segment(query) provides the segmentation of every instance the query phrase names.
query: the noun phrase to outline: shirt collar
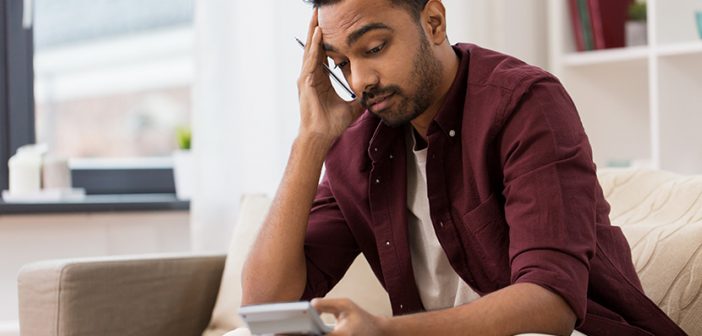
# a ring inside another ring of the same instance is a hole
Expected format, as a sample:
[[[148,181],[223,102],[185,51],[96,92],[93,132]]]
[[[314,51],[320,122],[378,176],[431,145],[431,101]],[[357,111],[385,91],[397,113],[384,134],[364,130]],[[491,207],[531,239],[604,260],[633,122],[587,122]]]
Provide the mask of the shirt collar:
[[[433,133],[433,124],[436,124],[441,131],[446,135],[451,135],[450,131],[459,132],[464,110],[465,101],[467,98],[467,83],[470,58],[469,52],[466,45],[458,44],[451,47],[459,58],[459,64],[457,72],[453,82],[439,111],[435,117],[433,122],[429,129],[429,133]]]
[[[369,156],[373,162],[379,161],[393,154],[388,154],[394,145],[395,139],[403,135],[403,127],[391,127],[387,125],[379,118],[374,116],[379,122],[371,139],[369,144],[368,153]]]
[[[467,94],[467,83],[469,64],[469,53],[467,45],[457,44],[452,47],[459,58],[459,66],[456,75],[443,103],[429,129],[430,134],[434,132],[436,126],[448,136],[453,136],[460,131],[460,125],[463,114],[464,104]],[[374,162],[386,156],[395,138],[400,137],[404,134],[403,127],[389,127],[378,118],[373,116],[379,121],[368,147],[368,155]],[[365,113],[370,114],[367,110]]]

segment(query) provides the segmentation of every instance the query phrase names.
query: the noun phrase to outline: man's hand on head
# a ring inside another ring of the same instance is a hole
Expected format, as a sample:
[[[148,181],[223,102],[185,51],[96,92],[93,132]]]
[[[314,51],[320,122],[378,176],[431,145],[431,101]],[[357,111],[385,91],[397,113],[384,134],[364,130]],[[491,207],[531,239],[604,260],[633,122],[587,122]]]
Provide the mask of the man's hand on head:
[[[358,306],[349,299],[343,298],[318,298],[311,301],[312,306],[320,313],[329,313],[334,315],[337,321],[333,331],[326,335],[333,336],[352,335],[375,336],[384,335],[383,325],[387,318],[370,314]]]
[[[318,10],[315,9],[313,16],[310,22],[304,56],[302,70],[298,82],[298,86],[300,105],[300,136],[320,137],[327,140],[332,141],[342,134],[351,123],[362,113],[363,109],[357,101],[347,102],[340,98],[332,86],[329,76],[321,65],[326,61],[326,56],[322,46],[322,32],[318,25]]]

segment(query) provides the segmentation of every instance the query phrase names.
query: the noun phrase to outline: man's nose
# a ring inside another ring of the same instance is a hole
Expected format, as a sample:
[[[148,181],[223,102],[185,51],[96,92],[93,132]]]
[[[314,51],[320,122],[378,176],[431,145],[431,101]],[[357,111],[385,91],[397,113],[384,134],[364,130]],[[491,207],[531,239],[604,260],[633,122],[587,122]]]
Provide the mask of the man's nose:
[[[377,86],[379,82],[379,78],[378,73],[371,68],[367,67],[362,64],[352,64],[351,69],[351,82],[349,83],[357,94],[357,95],[361,95],[365,92],[371,91]]]

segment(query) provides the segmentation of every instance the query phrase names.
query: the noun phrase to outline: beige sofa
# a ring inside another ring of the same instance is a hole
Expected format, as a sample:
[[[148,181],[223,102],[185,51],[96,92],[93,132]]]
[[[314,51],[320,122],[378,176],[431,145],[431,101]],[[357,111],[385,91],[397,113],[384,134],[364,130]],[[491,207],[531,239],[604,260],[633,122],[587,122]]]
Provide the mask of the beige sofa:
[[[220,335],[242,325],[236,315],[240,294],[240,273],[241,265],[270,201],[258,195],[245,198],[228,257],[216,255],[153,256],[46,261],[28,265],[21,270],[18,281],[20,305],[20,327],[23,336],[48,335]],[[702,177],[677,175],[659,171],[633,170],[603,170],[599,174],[605,194],[612,206],[612,222],[622,227],[631,245],[635,264],[647,293],[659,306],[691,335],[702,335]],[[363,258],[359,257],[345,277],[330,295],[351,297],[373,313],[390,315],[387,296],[373,276]]]

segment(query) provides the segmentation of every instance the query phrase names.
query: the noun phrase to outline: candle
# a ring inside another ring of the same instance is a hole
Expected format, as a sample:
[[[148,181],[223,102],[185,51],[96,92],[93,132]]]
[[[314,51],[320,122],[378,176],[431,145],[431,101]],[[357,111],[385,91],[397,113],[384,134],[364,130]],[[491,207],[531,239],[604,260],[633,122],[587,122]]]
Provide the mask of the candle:
[[[36,193],[41,190],[41,166],[42,164],[41,155],[30,151],[24,152],[17,151],[19,152],[10,158],[8,163],[9,173],[9,190],[11,194],[27,194]]]
[[[48,156],[43,159],[42,180],[42,185],[43,189],[62,189],[60,190],[70,189],[72,185],[71,180],[71,176],[68,161],[64,159]]]

